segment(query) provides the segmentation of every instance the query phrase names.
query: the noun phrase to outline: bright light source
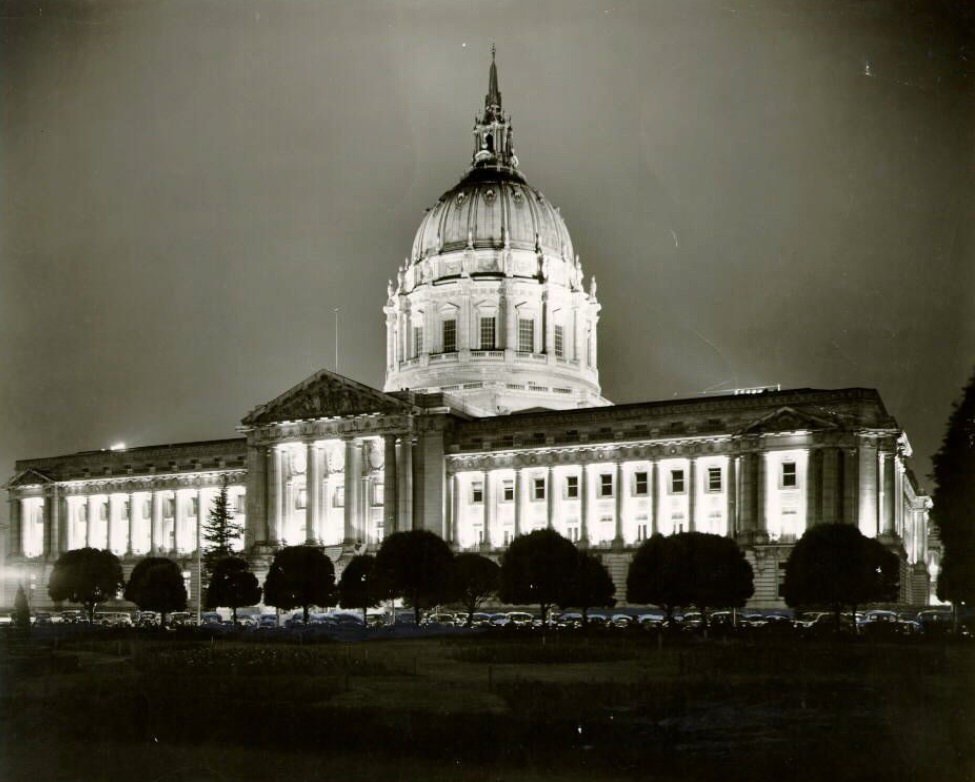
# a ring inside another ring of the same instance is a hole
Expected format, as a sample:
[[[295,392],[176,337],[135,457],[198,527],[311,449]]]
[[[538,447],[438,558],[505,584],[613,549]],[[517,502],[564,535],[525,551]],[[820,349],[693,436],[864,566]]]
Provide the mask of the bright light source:
[[[110,446],[109,450],[114,451],[120,451],[126,449],[126,444],[123,442],[119,442]]]

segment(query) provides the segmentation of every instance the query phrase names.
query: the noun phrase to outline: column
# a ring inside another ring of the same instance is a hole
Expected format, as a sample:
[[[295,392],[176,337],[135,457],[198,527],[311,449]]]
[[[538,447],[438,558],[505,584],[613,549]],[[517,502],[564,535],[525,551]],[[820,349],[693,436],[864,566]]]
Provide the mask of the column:
[[[11,497],[10,502],[10,532],[11,550],[10,552],[12,556],[21,556],[23,553],[23,517],[22,502],[19,497]]]
[[[557,511],[557,500],[556,483],[554,473],[554,467],[550,465],[547,467],[546,480],[546,527],[550,529],[554,528]]]
[[[493,471],[487,469],[483,474],[484,508],[483,526],[484,532],[483,544],[485,548],[489,549],[494,547],[493,535],[496,522],[496,495],[494,475]]]
[[[307,545],[317,545],[320,541],[321,492],[322,484],[322,450],[313,442],[308,442],[306,446],[306,496],[305,519],[305,541]]]
[[[767,533],[767,460],[768,454],[764,452],[756,453],[757,461],[756,515],[755,521],[756,523],[756,532]]]
[[[743,541],[751,543],[750,538],[756,528],[755,520],[756,512],[756,454],[749,452],[745,452],[740,457],[741,464],[739,521],[737,532]]]
[[[880,493],[879,474],[879,463],[880,455],[877,450],[876,441],[860,438],[859,469],[858,503],[859,513],[858,525],[861,532],[868,537],[876,537],[880,531],[879,524],[879,506],[878,501]]]
[[[590,488],[590,464],[583,464],[581,474],[581,485],[580,490],[581,494],[580,511],[580,540],[584,546],[588,546],[589,540],[589,524]]]
[[[821,490],[822,476],[822,452],[818,449],[810,449],[808,453],[807,460],[805,489],[806,497],[806,516],[804,529],[808,529],[813,526],[820,523],[822,519],[822,494]]]
[[[840,454],[839,449],[832,447],[828,447],[821,450],[821,517],[819,521],[823,523],[835,523],[839,521],[842,515],[838,507],[842,494],[838,489],[838,461]]]
[[[650,516],[651,534],[657,534],[660,530],[659,522],[662,505],[662,498],[660,474],[659,466],[656,460],[651,461],[648,479],[649,481],[651,494],[650,505],[651,509]]]
[[[344,516],[343,545],[350,545],[355,542],[358,501],[359,479],[361,475],[360,459],[361,451],[354,439],[350,438],[345,441],[344,490]]]
[[[157,556],[162,550],[163,508],[163,496],[161,490],[154,490],[152,493],[152,500],[150,530],[150,553]]]
[[[891,537],[895,536],[895,466],[894,453],[890,451],[885,451],[880,454],[881,461],[880,465],[883,479],[881,484],[883,513],[882,518],[882,531],[883,535]]]
[[[516,537],[524,533],[524,503],[525,497],[523,469],[519,467],[515,469],[514,489],[515,493],[515,504],[514,533]]]
[[[244,541],[245,549],[249,551],[259,542],[266,542],[269,537],[267,526],[268,517],[267,498],[267,489],[268,485],[267,470],[270,457],[266,453],[266,449],[262,447],[249,446],[247,452],[247,468],[245,502],[246,501]]]
[[[726,495],[727,503],[725,535],[729,537],[735,537],[738,528],[737,521],[737,497],[738,493],[737,470],[737,457],[733,456],[729,456],[727,464]]]
[[[615,527],[613,545],[619,547],[623,545],[623,531],[625,503],[625,499],[628,493],[625,483],[623,466],[621,462],[617,461],[615,465],[615,475],[614,479],[615,487]]]
[[[450,493],[449,501],[451,509],[450,528],[451,544],[458,546],[460,545],[460,534],[459,530],[461,513],[461,488],[459,475],[455,473],[449,477]]]
[[[137,494],[134,491],[129,494],[128,500],[129,504],[128,525],[126,545],[126,554],[131,556],[134,552],[134,547],[135,529],[137,520],[141,523],[143,517],[142,512],[142,507],[138,500]]]
[[[120,514],[120,499],[118,495],[114,494],[109,494],[107,498],[107,505],[106,546],[106,550],[114,552],[114,537],[115,531]]]
[[[281,539],[282,513],[282,476],[283,458],[282,451],[276,446],[270,446],[268,451],[267,489],[268,507],[268,530],[267,543],[271,545],[277,545]]]
[[[186,532],[186,516],[185,497],[179,489],[174,490],[174,528],[173,549],[177,555],[183,552],[187,545],[184,539]]]
[[[57,551],[58,529],[58,496],[56,486],[52,486],[49,493],[43,498],[43,557],[48,558]]]
[[[505,341],[503,346],[506,350],[513,351],[508,356],[513,356],[518,347],[517,320],[517,311],[514,305],[514,298],[511,290],[512,282],[509,276],[504,282],[504,291],[502,299],[503,304],[502,307],[504,320],[505,336]]]
[[[858,452],[856,448],[846,449],[842,454],[843,462],[843,522],[855,525],[859,525],[859,490],[860,480],[859,476],[860,468],[860,461]]]
[[[203,529],[205,521],[208,517],[208,507],[203,487],[197,490],[197,511],[196,522],[194,551],[201,551],[203,543]]]
[[[398,505],[397,494],[398,490],[397,483],[398,476],[397,469],[397,457],[396,438],[392,435],[384,435],[384,460],[383,464],[384,476],[383,507],[384,529],[384,537],[396,532],[397,509]]]
[[[697,466],[695,458],[690,457],[688,461],[688,531],[697,531],[698,527],[696,517],[697,501]]]
[[[98,514],[98,507],[96,502],[96,498],[93,494],[86,497],[86,519],[85,542],[85,547],[92,547],[94,542],[92,539],[92,531],[93,523]]]
[[[894,456],[893,465],[895,479],[894,490],[894,517],[895,534],[903,537],[905,529],[905,505],[904,480],[904,466],[899,453]]]
[[[411,436],[407,434],[396,439],[397,457],[396,461],[397,467],[397,494],[398,508],[396,530],[401,531],[407,531],[413,529],[412,512],[413,481],[412,468],[412,449]]]

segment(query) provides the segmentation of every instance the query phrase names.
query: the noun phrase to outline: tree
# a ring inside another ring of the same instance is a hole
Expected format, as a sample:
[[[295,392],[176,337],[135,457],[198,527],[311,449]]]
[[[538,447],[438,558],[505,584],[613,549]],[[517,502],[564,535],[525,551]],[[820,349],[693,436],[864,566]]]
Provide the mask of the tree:
[[[558,602],[561,608],[575,607],[582,609],[583,625],[588,621],[588,608],[593,607],[612,607],[616,602],[614,598],[616,588],[606,567],[599,558],[587,552],[578,551],[575,570],[567,584],[565,592]]]
[[[177,562],[167,558],[157,557],[145,557],[137,563],[125,588],[124,597],[138,606],[140,610],[158,612],[161,618],[160,627],[165,627],[167,614],[185,610],[187,605],[187,593],[181,569]]]
[[[262,592],[256,576],[250,571],[246,560],[236,557],[225,557],[216,563],[207,588],[205,606],[210,609],[220,607],[231,608],[234,627],[237,623],[237,608],[251,606],[260,602]]]
[[[115,597],[125,583],[121,564],[118,558],[110,551],[91,548],[82,548],[68,551],[60,555],[54,566],[48,585],[48,594],[54,602],[66,601],[81,604],[87,611],[89,622],[93,623],[95,608],[98,603]]]
[[[12,617],[14,626],[28,630],[30,629],[30,619],[31,613],[27,597],[22,585],[19,584],[15,596],[13,613]]]
[[[302,608],[304,622],[307,626],[310,606],[332,606],[334,599],[334,565],[321,549],[310,546],[292,546],[280,549],[275,555],[264,584],[264,599],[266,604],[283,609]]]
[[[563,599],[576,569],[577,561],[577,549],[571,541],[551,529],[543,529],[515,537],[502,557],[500,577],[500,599],[507,603],[526,603],[539,604],[543,626],[545,626],[550,607]]]
[[[489,596],[497,593],[500,581],[500,566],[492,560],[477,553],[460,553],[453,558],[453,593],[461,601],[467,612],[466,626],[471,627],[473,620],[473,614]]]
[[[243,526],[234,521],[234,514],[230,505],[227,480],[225,478],[218,493],[213,499],[208,518],[202,529],[204,574],[209,577],[214,571],[218,562],[237,553],[240,538],[243,533]]]
[[[842,609],[847,606],[854,612],[858,606],[871,602],[895,600],[898,594],[899,562],[897,555],[887,549],[877,540],[864,536],[857,527],[847,524],[838,523],[817,525],[808,529],[796,544],[786,562],[785,577],[782,590],[786,603],[791,607],[806,607],[823,606],[832,610],[838,628]]]
[[[375,557],[368,555],[358,555],[351,559],[343,571],[338,584],[339,604],[344,608],[357,608],[362,610],[364,624],[367,620],[367,609],[380,605],[382,598],[381,590],[374,574]]]
[[[451,575],[453,556],[448,545],[438,535],[426,530],[411,530],[394,533],[385,539],[376,555],[375,572],[384,594],[395,597],[402,597],[413,607],[416,625],[420,625],[421,611],[451,599]]]
[[[707,609],[719,607],[743,607],[754,592],[752,569],[734,540],[718,535],[696,532],[685,532],[665,537],[656,534],[643,543],[637,551],[629,568],[627,580],[627,599],[631,602],[657,605],[665,609],[669,618],[677,607],[697,607],[706,620]]]
[[[931,517],[943,547],[943,554],[937,589],[938,598],[957,605],[975,602],[975,374],[973,374],[948,420],[947,429],[942,445],[932,461],[935,487],[932,497]]]

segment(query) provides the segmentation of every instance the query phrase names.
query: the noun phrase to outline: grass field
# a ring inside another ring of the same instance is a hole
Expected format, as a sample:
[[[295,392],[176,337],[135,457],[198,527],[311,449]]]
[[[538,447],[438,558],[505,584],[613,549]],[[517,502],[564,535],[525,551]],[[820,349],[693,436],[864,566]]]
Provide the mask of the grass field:
[[[65,641],[54,651],[36,643],[5,641],[0,672],[0,778],[5,782],[61,780],[317,780],[341,777],[352,780],[758,780],[975,780],[975,646],[970,644],[802,643],[778,639],[655,644],[634,636],[526,636],[496,635],[303,645],[122,636]]]

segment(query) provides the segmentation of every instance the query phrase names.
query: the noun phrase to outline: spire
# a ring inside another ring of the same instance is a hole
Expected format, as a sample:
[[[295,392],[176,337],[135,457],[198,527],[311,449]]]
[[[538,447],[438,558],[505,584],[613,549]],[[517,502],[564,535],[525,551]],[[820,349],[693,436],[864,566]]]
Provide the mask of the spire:
[[[487,167],[517,169],[517,159],[514,154],[510,120],[503,115],[501,93],[499,89],[496,59],[496,47],[492,43],[488,91],[485,97],[484,112],[475,121],[474,135],[475,139],[473,162],[474,167],[481,168]]]
[[[496,47],[492,43],[491,52],[492,59],[489,74],[489,87],[488,92],[485,98],[485,104],[486,114],[491,111],[499,116],[502,102],[498,84],[498,76],[496,62]]]

